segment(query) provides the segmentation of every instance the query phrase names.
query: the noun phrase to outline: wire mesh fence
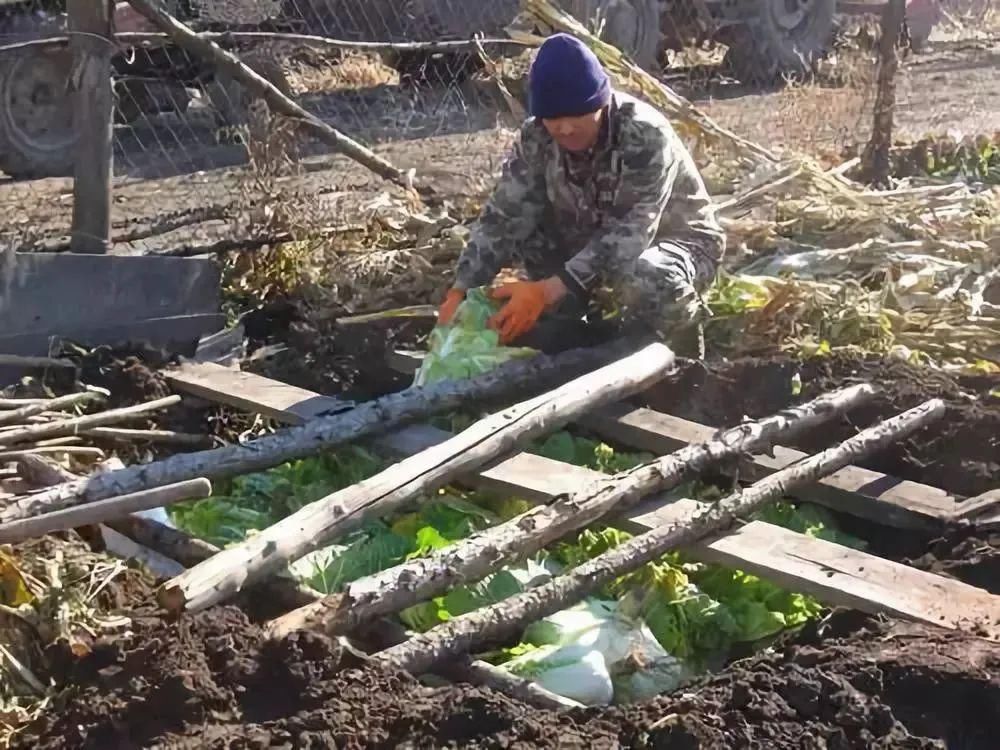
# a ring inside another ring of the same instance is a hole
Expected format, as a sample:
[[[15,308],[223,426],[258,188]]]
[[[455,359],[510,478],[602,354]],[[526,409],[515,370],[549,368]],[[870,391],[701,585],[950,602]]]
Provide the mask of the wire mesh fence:
[[[309,112],[401,166],[444,179],[458,176],[482,189],[496,172],[525,107],[525,79],[532,52],[520,45],[491,43],[522,22],[518,0],[224,0],[170,0],[165,7],[195,31],[223,34],[215,39]],[[116,97],[114,235],[121,250],[149,251],[182,245],[209,247],[273,229],[274,205],[303,194],[322,199],[332,214],[346,193],[378,194],[381,182],[340,158],[296,124],[275,116],[240,84],[173,43],[148,36],[154,29],[123,2],[115,13],[114,82]],[[700,3],[608,2],[601,0],[570,0],[563,5],[591,28],[638,57],[654,52],[652,71],[730,130],[750,140],[835,161],[859,152],[870,132],[877,69],[876,16],[838,17],[840,30],[830,53],[815,62],[813,77],[761,85],[733,68],[734,48],[747,60],[747,37],[720,35]],[[16,207],[4,233],[22,245],[59,246],[68,234],[73,149],[72,126],[70,53],[65,44],[0,52],[0,120],[7,124],[0,148],[11,152],[11,131],[38,135],[43,168],[33,170],[0,155],[0,169],[19,179],[0,182],[0,203]],[[927,43],[920,37],[901,77],[898,128],[908,138],[955,130],[968,132],[988,121],[987,94],[948,85],[949,76],[968,73],[954,58],[954,47],[995,40],[998,16],[990,0],[944,0],[931,3],[936,22]],[[66,34],[65,5],[57,0],[1,1],[0,45]],[[420,47],[441,41],[465,45],[458,49]]]

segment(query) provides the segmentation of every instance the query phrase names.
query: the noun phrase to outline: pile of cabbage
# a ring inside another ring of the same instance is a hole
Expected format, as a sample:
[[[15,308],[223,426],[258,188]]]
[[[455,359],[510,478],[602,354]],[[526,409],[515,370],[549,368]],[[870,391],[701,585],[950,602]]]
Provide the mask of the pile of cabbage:
[[[516,644],[479,656],[565,697],[590,705],[633,702],[675,690],[701,673],[722,666],[736,645],[757,642],[818,617],[822,606],[812,598],[784,590],[754,576],[722,566],[698,563],[673,552],[611,583],[589,599],[529,626]],[[420,500],[406,513],[369,521],[353,533],[296,561],[288,569],[292,576],[323,593],[339,592],[348,583],[413,558],[424,556],[526,511],[532,505],[521,499],[449,487]],[[171,506],[172,522],[202,539],[224,546],[239,541],[309,503],[378,472],[390,463],[361,446],[350,446],[312,458],[291,462],[266,472],[234,478],[212,498]],[[398,618],[409,630],[420,632],[539,584],[627,540],[630,534],[599,524],[551,546],[530,559],[509,565],[486,578],[400,612]],[[499,347],[495,333],[484,327],[493,303],[477,289],[460,307],[453,325],[439,327],[431,337],[429,355],[417,376],[417,382],[469,376],[531,351]],[[528,446],[531,453],[613,474],[651,458],[648,454],[622,452],[588,436],[562,431]],[[861,542],[838,532],[823,509],[777,502],[756,517],[805,533],[860,548]],[[675,495],[711,500],[716,490],[693,483],[675,489]],[[477,415],[454,415],[449,426],[466,422]]]

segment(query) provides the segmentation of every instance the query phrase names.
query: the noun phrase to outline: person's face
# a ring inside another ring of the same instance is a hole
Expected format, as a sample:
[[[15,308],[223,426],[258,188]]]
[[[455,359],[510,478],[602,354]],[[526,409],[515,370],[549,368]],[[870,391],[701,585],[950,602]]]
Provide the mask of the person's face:
[[[549,133],[560,147],[572,152],[581,152],[592,148],[598,141],[604,109],[592,113],[576,116],[555,118],[542,120],[544,126]]]

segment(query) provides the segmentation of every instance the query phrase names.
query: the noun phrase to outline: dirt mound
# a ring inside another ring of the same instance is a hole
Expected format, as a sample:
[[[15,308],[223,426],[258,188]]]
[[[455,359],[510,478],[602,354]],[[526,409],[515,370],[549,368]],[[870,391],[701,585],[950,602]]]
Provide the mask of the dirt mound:
[[[999,645],[977,638],[911,625],[878,626],[870,620],[860,632],[854,629],[858,615],[849,613],[833,618],[832,631],[823,634],[814,627],[782,651],[740,662],[679,700],[663,700],[623,712],[647,739],[647,747],[674,748],[866,748],[994,748],[992,733],[1000,718]]]
[[[519,735],[538,747],[554,747],[561,739],[578,748],[613,744],[616,727],[595,716],[579,727],[572,718],[541,715],[490,691],[468,686],[429,689],[409,676],[363,667],[328,639],[303,632],[277,642],[268,642],[237,608],[219,608],[174,622],[137,630],[133,637],[101,644],[68,675],[74,693],[61,708],[48,713],[19,737],[13,748],[115,750],[138,747],[187,748],[248,748],[269,747],[336,748],[475,746],[494,746],[491,737]]]
[[[961,530],[933,541],[924,555],[903,561],[912,567],[959,579],[969,584],[989,591],[995,594],[1000,594],[1000,533],[990,533],[975,535]]]
[[[974,637],[910,626],[877,626],[867,619],[859,632],[857,615],[835,615],[824,634],[813,628],[776,652],[740,662],[682,695],[632,707],[582,710],[561,714],[537,711],[488,690],[469,686],[427,687],[410,676],[365,667],[327,638],[303,633],[270,643],[236,608],[219,608],[174,622],[139,627],[133,636],[101,644],[72,671],[73,691],[20,735],[12,747],[42,750],[157,748],[382,748],[493,747],[570,748],[622,747],[679,748],[939,748],[943,740],[973,749],[992,747],[989,734],[1000,720],[1000,646]]]
[[[772,413],[792,403],[807,400],[822,393],[858,383],[871,383],[882,389],[870,404],[852,411],[840,423],[795,440],[793,446],[811,452],[822,449],[868,425],[903,411],[931,398],[943,398],[949,406],[945,417],[893,448],[879,453],[864,463],[865,467],[899,477],[936,486],[964,496],[974,496],[994,488],[1000,464],[1000,399],[988,395],[1000,386],[1000,377],[951,378],[947,374],[913,366],[901,360],[839,355],[800,361],[791,358],[747,359],[716,365],[690,364],[652,391],[647,401],[652,408],[714,426],[729,426],[748,416],[755,419]],[[793,378],[798,373],[803,388],[797,396],[793,389]]]
[[[381,396],[407,387],[413,378],[395,371],[387,364],[389,354],[396,349],[417,348],[430,331],[432,320],[418,318],[401,324],[395,321],[377,321],[372,323],[340,326],[335,319],[313,322],[298,320],[290,324],[288,331],[273,331],[270,339],[281,340],[289,347],[278,355],[247,364],[246,370],[293,385],[327,395],[336,395],[348,400],[364,400]]]

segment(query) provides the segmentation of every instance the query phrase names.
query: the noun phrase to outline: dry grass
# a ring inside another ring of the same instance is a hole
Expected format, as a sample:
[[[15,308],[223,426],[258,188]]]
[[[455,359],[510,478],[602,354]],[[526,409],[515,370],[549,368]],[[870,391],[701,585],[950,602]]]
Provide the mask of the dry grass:
[[[751,94],[728,100],[713,100],[699,104],[722,125],[751,140],[762,143],[773,149],[811,155],[825,161],[839,162],[845,153],[850,153],[866,142],[870,130],[875,91],[876,64],[871,54],[860,49],[846,49],[822,64],[816,78],[808,81],[787,81],[779,91],[765,95]]]
[[[292,63],[287,71],[287,76],[296,94],[311,93],[323,93],[340,90],[371,88],[382,85],[397,85],[400,81],[398,72],[385,64],[379,55],[349,52],[339,59],[329,56],[312,55],[301,58]]]

